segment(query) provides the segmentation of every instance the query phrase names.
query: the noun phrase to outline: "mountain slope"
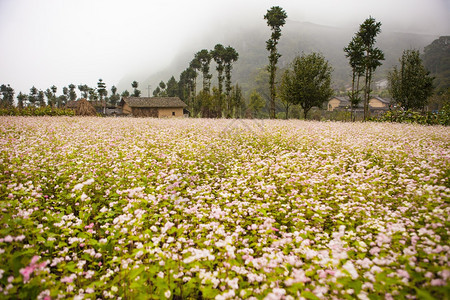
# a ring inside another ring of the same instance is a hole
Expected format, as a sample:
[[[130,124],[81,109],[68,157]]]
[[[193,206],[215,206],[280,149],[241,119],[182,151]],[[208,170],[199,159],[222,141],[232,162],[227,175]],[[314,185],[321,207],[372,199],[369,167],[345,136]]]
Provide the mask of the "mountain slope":
[[[233,82],[242,86],[245,92],[254,88],[254,77],[258,69],[266,67],[268,54],[265,48],[265,41],[270,37],[270,31],[268,27],[243,29],[239,34],[233,34],[222,36],[220,40],[213,37],[205,38],[205,42],[192,46],[188,46],[178,56],[169,67],[159,72],[146,76],[135,74],[125,77],[118,85],[119,89],[130,89],[130,83],[134,80],[141,82],[143,95],[147,95],[146,86],[150,84],[153,90],[162,79],[165,83],[173,75],[178,80],[181,72],[186,68],[196,52],[204,48],[211,49],[215,44],[220,43],[226,46],[230,45],[236,49],[239,54],[239,59],[233,66]],[[301,55],[301,53],[320,52],[329,60],[334,70],[333,77],[334,87],[340,89],[351,82],[350,70],[343,48],[347,45],[358,28],[341,28],[318,25],[313,23],[290,21],[289,19],[282,31],[282,35],[278,48],[282,56],[279,62],[279,68],[287,67],[296,55]],[[388,72],[398,61],[404,49],[418,49],[422,52],[424,47],[432,42],[438,36],[420,34],[383,31],[378,37],[376,46],[384,51],[386,59],[381,67],[376,70],[374,80],[385,78]],[[216,78],[215,65],[211,64],[211,72]]]

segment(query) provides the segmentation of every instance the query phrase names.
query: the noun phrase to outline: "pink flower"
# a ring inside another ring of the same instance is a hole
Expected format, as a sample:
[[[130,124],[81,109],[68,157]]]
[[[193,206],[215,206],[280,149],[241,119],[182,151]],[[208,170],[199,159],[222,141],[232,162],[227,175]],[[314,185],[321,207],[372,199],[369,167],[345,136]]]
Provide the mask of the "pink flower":
[[[270,228],[274,231],[278,232],[280,230],[274,227]]]
[[[317,272],[319,276],[319,278],[326,278],[327,277],[327,273],[323,270],[320,270]]]
[[[380,248],[376,247],[372,248],[369,250],[369,252],[372,256],[373,255],[378,255],[379,251],[380,253]]]
[[[409,273],[407,271],[400,269],[398,271],[397,269],[397,274],[401,277],[409,279],[410,277]]]
[[[26,267],[19,270],[21,271],[18,271],[22,274],[23,278],[24,283],[25,282],[29,281],[30,277],[34,270],[34,267],[32,266],[28,266]]]
[[[22,274],[24,282],[30,281],[29,280],[31,275],[36,269],[40,269],[44,268],[47,264],[47,262],[43,262],[39,264],[37,264],[37,263],[40,258],[39,256],[33,256],[33,257],[30,262],[30,264],[26,267],[19,270],[20,273]]]
[[[435,279],[431,280],[431,285],[434,286],[444,286],[446,284],[444,280],[440,279]]]
[[[61,280],[62,283],[71,283],[73,282],[73,278],[69,276],[65,276],[67,277],[63,277]]]
[[[31,260],[30,264],[32,265],[36,264],[39,259],[39,256],[33,256],[33,258]]]

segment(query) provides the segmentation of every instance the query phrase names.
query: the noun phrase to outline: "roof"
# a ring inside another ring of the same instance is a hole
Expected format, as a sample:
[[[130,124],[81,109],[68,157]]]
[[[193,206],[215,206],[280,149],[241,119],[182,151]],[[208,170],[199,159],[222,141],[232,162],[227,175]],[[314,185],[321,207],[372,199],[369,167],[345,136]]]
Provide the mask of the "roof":
[[[179,98],[177,97],[124,97],[122,100],[131,107],[138,107],[142,108],[146,107],[151,108],[158,108],[165,107],[169,108],[179,107],[183,108],[188,106]]]
[[[348,101],[350,100],[346,97],[340,96],[335,96],[331,98],[330,99],[330,100],[335,99],[342,101]]]

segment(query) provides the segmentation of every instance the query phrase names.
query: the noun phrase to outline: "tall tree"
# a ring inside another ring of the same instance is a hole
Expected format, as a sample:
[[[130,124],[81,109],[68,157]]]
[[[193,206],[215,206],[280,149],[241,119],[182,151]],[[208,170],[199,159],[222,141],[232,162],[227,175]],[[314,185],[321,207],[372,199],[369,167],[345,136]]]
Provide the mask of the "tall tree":
[[[279,40],[281,36],[281,27],[285,24],[287,16],[286,12],[279,6],[275,6],[268,10],[264,18],[267,22],[267,25],[271,28],[272,32],[271,37],[266,43],[266,48],[269,52],[269,61],[268,70],[270,73],[270,77],[269,81],[270,87],[270,118],[276,118],[276,109],[275,105],[276,93],[276,86],[275,78],[277,69],[277,65],[278,61],[281,56],[277,51],[277,45]]]
[[[399,60],[400,64],[400,68],[394,67],[394,69],[388,76],[390,93],[395,102],[397,103],[406,110],[411,109],[422,109],[426,106],[428,97],[432,96],[433,90],[433,77],[431,77],[429,71],[425,69],[419,54],[419,50],[405,50],[402,56]]]
[[[378,66],[382,65],[381,61],[384,60],[384,53],[380,49],[375,47],[376,37],[381,31],[381,22],[377,22],[374,18],[370,17],[361,24],[357,36],[362,40],[363,48],[365,55],[364,59],[365,77],[364,100],[364,121],[369,117],[369,102],[371,90],[370,88],[373,74]]]
[[[245,102],[242,94],[242,90],[240,86],[237,84],[236,85],[232,87],[232,89],[230,97],[231,107],[230,111],[230,116],[234,118],[240,118],[242,117],[245,110]]]
[[[69,84],[68,86],[69,90],[68,94],[70,102],[71,101],[75,101],[77,98],[76,92],[75,90],[76,86],[73,84]]]
[[[225,48],[224,56],[223,56],[225,75],[225,91],[227,103],[227,117],[229,117],[232,112],[232,101],[230,98],[230,92],[232,88],[231,85],[231,76],[232,66],[235,61],[237,61],[239,56],[237,52],[233,47],[229,46]]]
[[[364,61],[364,57],[363,42],[360,36],[356,35],[352,39],[348,45],[348,46],[343,49],[346,54],[346,56],[349,60],[349,64],[352,70],[352,89],[348,94],[350,99],[351,113],[351,118],[354,122],[354,108],[358,106],[362,99],[360,96],[360,91],[359,87],[360,81],[360,77],[364,75],[365,68]]]
[[[37,97],[37,102],[38,102],[40,107],[45,107],[45,95],[43,91],[39,89]]]
[[[0,87],[1,95],[2,93],[1,105],[4,107],[9,107],[13,106],[14,100],[14,90],[9,84],[7,85],[2,84]]]
[[[261,109],[264,108],[265,104],[266,104],[264,100],[260,94],[255,90],[254,89],[250,96],[249,101],[249,109],[251,110],[252,114],[258,116]]]
[[[17,95],[18,103],[18,107],[19,109],[23,109],[26,101],[27,101],[28,96],[27,95],[22,93],[23,92],[19,92],[18,97]]]
[[[54,85],[52,85],[47,91],[51,99],[47,99],[50,100],[49,106],[50,105],[51,107],[55,107],[57,98],[56,94],[57,92],[57,87]]]
[[[193,102],[195,102],[195,100],[197,92],[197,79],[198,73],[196,72],[201,70],[201,64],[199,60],[195,57],[194,58],[191,62],[190,62],[188,70],[188,74],[191,81],[191,92],[190,94]]]
[[[173,97],[178,96],[178,83],[174,77],[173,75],[169,80],[166,85],[167,96],[169,97]]]
[[[78,85],[78,89],[79,89],[81,93],[81,97],[85,99],[88,99],[89,93],[90,88],[86,85]]]
[[[51,107],[54,107],[54,100],[53,93],[49,87],[44,93],[47,99],[47,105]]]
[[[30,90],[30,94],[28,96],[28,100],[30,104],[30,105],[34,107],[37,101],[38,90],[34,85]]]
[[[331,88],[331,76],[332,68],[321,54],[313,53],[308,55],[303,55],[300,57],[296,57],[292,63],[290,68],[285,71],[282,78],[281,91],[283,98],[295,105],[299,103],[302,108],[304,113],[304,118],[306,119],[308,113],[312,107],[317,106],[319,107],[332,96],[333,92]]]
[[[138,88],[138,83],[137,81],[133,81],[132,84],[131,83],[133,90],[134,88],[133,97],[140,97],[141,93],[140,89],[139,91]]]
[[[91,88],[90,87],[88,92],[89,94],[89,101],[94,102],[98,101],[98,94],[96,90],[97,89]]]
[[[289,115],[289,110],[292,105],[294,105],[294,99],[292,99],[292,95],[294,91],[292,91],[292,88],[294,83],[292,81],[294,80],[293,76],[287,76],[290,75],[288,71],[284,71],[286,72],[283,74],[281,83],[279,86],[279,95],[280,99],[285,111],[285,119],[288,119]]]
[[[153,96],[155,97],[159,97],[161,92],[161,90],[159,86],[157,86],[155,90],[153,92]]]
[[[97,84],[97,90],[99,95],[100,101],[103,101],[103,96],[104,98],[107,94],[106,85],[103,81],[104,80],[100,79],[99,80]]]
[[[203,82],[203,90],[209,93],[210,91],[210,83],[212,76],[213,75],[209,74],[210,68],[210,63],[212,59],[212,55],[208,50],[204,49],[195,54],[195,58],[200,64],[200,71],[202,72]]]
[[[225,50],[224,46],[220,44],[216,44],[214,48],[211,52],[213,58],[216,63],[216,69],[218,73],[218,91],[219,99],[216,100],[218,100],[216,109],[218,109],[218,113],[220,118],[222,116],[223,98],[222,96],[223,92],[223,88],[224,74],[223,76],[224,68],[224,62]]]
[[[166,85],[162,80],[159,84],[160,91],[159,96],[162,97],[167,97],[167,93],[166,89],[167,87]]]
[[[117,87],[113,85],[111,88],[111,93],[112,93],[110,97],[109,98],[110,103],[112,106],[116,106],[116,105],[119,101],[120,97],[117,93]]]

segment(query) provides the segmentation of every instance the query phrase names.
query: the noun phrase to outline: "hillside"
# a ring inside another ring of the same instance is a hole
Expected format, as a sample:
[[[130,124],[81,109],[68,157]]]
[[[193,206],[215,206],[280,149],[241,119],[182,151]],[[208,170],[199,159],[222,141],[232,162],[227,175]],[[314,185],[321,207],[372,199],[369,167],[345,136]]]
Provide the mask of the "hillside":
[[[143,95],[147,95],[146,86],[150,84],[153,90],[161,80],[166,81],[173,75],[178,81],[180,72],[187,67],[195,52],[205,48],[210,49],[217,43],[234,47],[239,52],[239,60],[235,63],[233,71],[233,81],[242,86],[245,92],[251,90],[254,86],[254,79],[258,69],[263,68],[267,65],[267,52],[265,48],[265,42],[269,37],[271,31],[266,27],[244,29],[240,32],[221,36],[220,39],[216,37],[205,37],[203,42],[188,46],[174,60],[166,69],[155,73],[146,75],[132,74],[122,79],[118,86],[120,90],[131,89],[130,83],[134,80],[139,80]],[[333,67],[333,84],[336,89],[342,89],[345,85],[350,83],[350,71],[343,49],[348,43],[358,28],[341,28],[325,26],[311,23],[292,21],[288,21],[283,29],[278,51],[282,54],[279,64],[280,68],[286,67],[295,56],[303,52],[308,53],[313,51],[320,52],[329,60]],[[384,51],[386,59],[381,67],[376,71],[374,80],[378,80],[386,77],[388,71],[396,64],[404,49],[418,49],[422,52],[424,47],[432,42],[438,36],[420,34],[383,31],[378,38],[377,46]],[[212,64],[211,71],[215,77],[215,66]]]
[[[438,91],[443,91],[450,87],[450,36],[443,36],[438,39],[434,40],[431,44],[425,47],[423,56],[422,57],[425,66],[431,73],[435,78],[434,83]]]

